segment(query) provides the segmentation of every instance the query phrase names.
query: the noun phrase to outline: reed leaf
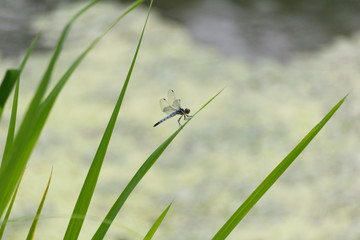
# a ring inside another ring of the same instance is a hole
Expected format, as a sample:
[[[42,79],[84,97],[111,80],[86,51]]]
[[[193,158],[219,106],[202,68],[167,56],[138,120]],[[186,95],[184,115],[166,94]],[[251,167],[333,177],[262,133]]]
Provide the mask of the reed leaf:
[[[14,144],[9,153],[9,163],[0,169],[0,190],[3,194],[0,197],[0,217],[3,212],[7,203],[9,200],[13,191],[20,173],[25,166],[33,149],[44,126],[48,116],[57,97],[73,72],[88,53],[112,27],[124,16],[130,11],[128,10],[111,24],[106,31],[101,34],[74,62],[61,78],[45,100],[40,103],[40,101],[46,88],[48,82],[52,71],[48,71],[54,64],[50,64],[38,89],[28,109],[24,119],[15,138]],[[94,0],[76,14],[65,28],[55,51],[57,57],[58,53],[61,49],[62,44],[69,29],[75,20],[83,13],[100,0]],[[138,5],[139,5],[140,0],[132,5],[131,9]],[[51,62],[55,62],[57,58],[52,57]]]
[[[2,116],[2,115],[5,104],[17,80],[20,73],[21,72],[17,69],[8,69],[6,72],[6,73],[0,86],[0,121]]]
[[[100,0],[93,0],[81,10],[75,14],[73,18],[68,22],[61,35],[52,57],[32,100],[27,110],[24,118],[16,136],[13,144],[11,144],[7,154],[4,157],[2,161],[5,161],[0,170],[0,192],[2,193],[0,196],[0,217],[2,215],[15,187],[32,151],[37,139],[37,135],[33,133],[35,126],[38,127],[38,122],[37,122],[39,114],[37,110],[49,82],[56,62],[58,58],[67,35],[74,22],[87,10]]]
[[[221,90],[212,98],[206,103],[194,114],[192,118],[189,119],[179,128],[167,139],[152,153],[138,170],[115,202],[98,229],[92,239],[96,240],[103,239],[111,224],[120,210],[123,205],[131,193],[135,188],[144,176],[157,160],[168,146],[182,129],[205,107],[216,97],[224,90]]]
[[[94,191],[103,162],[111,137],[117,118],[131,75],[139,49],[140,45],[144,32],[146,24],[148,18],[147,18],[132,62],[131,66],[116,104],[103,136],[93,160],[81,190],[70,220],[65,234],[64,239],[77,239],[79,235],[86,214]],[[137,1],[108,28],[100,38],[96,39],[93,44],[96,44],[98,40],[112,28],[118,21],[142,2],[143,1]],[[52,104],[51,99],[53,98],[49,98],[49,103]],[[93,48],[93,45],[89,47]],[[54,94],[58,94],[55,91]]]
[[[144,238],[144,240],[151,240],[156,231],[162,222],[166,215],[168,211],[172,204],[171,202],[169,205],[162,213],[155,222],[150,229]]]
[[[50,184],[52,175],[52,169],[51,172],[47,185],[47,186],[45,190],[40,203],[38,207],[37,211],[35,215],[31,226],[26,239],[29,240],[35,239],[34,238],[34,236],[37,224],[40,217],[41,212],[45,201]]]
[[[221,240],[225,239],[245,216],[252,208],[258,201],[267,191],[278,179],[293,162],[312,140],[318,133],[333,115],[343,103],[346,99],[347,95],[337,103],[328,113],[299,143],[280,163],[263,181],[245,201],[235,212],[227,221],[215,235],[212,239],[215,240]]]
[[[18,74],[16,82],[16,86],[14,95],[11,115],[6,142],[1,163],[1,168],[5,163],[6,159],[9,159],[6,157],[9,153],[9,151],[13,143],[14,139],[16,123],[17,110],[18,102],[18,97],[20,85],[20,76],[26,64],[29,57],[37,43],[38,40],[40,36],[41,35],[37,35],[31,44],[25,55],[24,59],[22,61],[18,70]]]
[[[13,205],[15,201],[18,190],[19,187],[24,173],[24,170],[23,173],[22,173],[18,183],[16,186],[14,193],[12,197],[9,205],[4,218],[1,224],[0,231],[0,240],[1,240],[7,223],[12,209]]]

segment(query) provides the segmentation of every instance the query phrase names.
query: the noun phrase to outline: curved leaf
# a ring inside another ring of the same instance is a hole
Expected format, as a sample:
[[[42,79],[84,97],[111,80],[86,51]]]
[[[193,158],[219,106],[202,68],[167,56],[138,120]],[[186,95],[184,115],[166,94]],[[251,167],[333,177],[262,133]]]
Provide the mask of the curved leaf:
[[[39,111],[39,105],[44,95],[52,74],[56,62],[62,49],[63,44],[72,25],[84,12],[101,0],[93,0],[88,4],[75,14],[73,18],[68,22],[61,35],[52,57],[36,92],[27,110],[23,121],[19,128],[18,132],[13,144],[10,147],[9,154],[5,155],[3,160],[6,163],[0,169],[0,193],[0,215],[1,217],[8,203],[23,170],[33,149],[42,128],[41,123],[39,123],[39,119],[42,115]]]
[[[1,240],[7,223],[12,209],[12,207],[15,201],[18,189],[20,185],[24,172],[24,170],[15,189],[14,193],[12,197],[8,208],[5,215],[4,219],[1,224],[0,233],[0,238]]]
[[[151,240],[156,231],[162,222],[166,215],[168,211],[172,204],[171,202],[169,205],[162,213],[152,226],[144,238],[144,240]]]
[[[29,240],[33,239],[34,237],[35,232],[38,221],[44,204],[45,200],[49,187],[51,181],[52,173],[52,169],[51,172],[48,182],[48,183],[42,198],[37,210],[37,211],[34,217],[32,224],[28,233],[28,235],[26,239]]]
[[[258,201],[267,191],[278,179],[299,155],[318,133],[322,128],[338,109],[346,99],[347,95],[339,101],[319,123],[304,137],[301,141],[280,163],[263,181],[255,190],[235,212],[222,227],[216,234],[212,239],[215,240],[222,240],[226,238],[251,209]]]
[[[14,86],[17,79],[20,74],[20,71],[17,69],[8,69],[6,72],[6,73],[0,86],[0,118],[1,120],[2,113],[6,102]]]
[[[13,100],[12,110],[9,127],[8,129],[8,133],[6,141],[6,144],[4,149],[3,156],[1,163],[1,167],[4,165],[6,160],[8,159],[7,156],[13,143],[15,133],[15,129],[17,112],[18,100],[18,96],[20,85],[20,76],[26,64],[28,59],[34,48],[40,36],[41,35],[37,35],[31,44],[23,60],[22,61],[18,70],[19,72],[17,77],[17,81]]]
[[[221,90],[195,113],[192,118],[189,119],[156,149],[148,158],[138,170],[115,202],[95,234],[92,239],[103,239],[108,229],[128,197],[137,185],[148,171],[161,155],[163,152],[173,140],[177,135],[195,116],[216,97],[224,90]]]
[[[125,82],[105,131],[87,175],[73,211],[72,216],[69,223],[65,234],[64,239],[77,239],[79,235],[81,228],[89,206],[97,181],[102,165],[111,137],[116,121],[127,87],[133,69],[140,45],[146,24],[145,23],[141,37],[138,46]],[[119,20],[136,7],[144,0],[139,0],[131,6],[117,19],[110,26],[98,39],[96,39],[86,52],[82,53],[84,55],[99,41],[101,37],[109,31]],[[53,104],[54,99],[58,93],[54,90],[54,97],[52,97],[53,92],[48,97],[49,104]],[[58,85],[53,89],[57,90]],[[59,90],[63,86],[59,85]],[[84,56],[80,56],[79,61],[81,60],[80,58]],[[47,102],[44,103],[48,104]]]

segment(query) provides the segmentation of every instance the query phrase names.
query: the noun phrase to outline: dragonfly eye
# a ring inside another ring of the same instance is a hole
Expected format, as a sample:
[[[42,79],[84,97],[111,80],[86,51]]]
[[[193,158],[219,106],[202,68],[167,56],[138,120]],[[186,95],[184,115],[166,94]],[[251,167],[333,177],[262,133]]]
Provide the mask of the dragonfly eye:
[[[189,114],[190,113],[190,109],[186,108],[185,111],[186,114]]]

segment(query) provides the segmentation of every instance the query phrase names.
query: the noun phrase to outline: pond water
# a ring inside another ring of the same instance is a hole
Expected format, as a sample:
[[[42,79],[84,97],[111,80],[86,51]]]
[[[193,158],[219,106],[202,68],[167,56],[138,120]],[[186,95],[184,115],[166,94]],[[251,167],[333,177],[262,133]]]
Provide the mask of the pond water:
[[[290,0],[263,0],[259,1],[243,0],[186,0],[178,1],[156,0],[154,6],[166,20],[171,19],[183,25],[187,29],[194,40],[202,44],[208,44],[218,48],[221,52],[233,56],[237,56],[252,61],[256,61],[260,59],[275,59],[283,62],[289,60],[297,53],[317,50],[330,43],[339,36],[349,36],[360,28],[360,1],[352,0],[319,0],[315,1],[307,0],[300,1]],[[1,0],[0,5],[0,46],[2,55],[16,55],[22,49],[27,47],[35,35],[29,31],[29,19],[44,11],[48,11],[54,8],[61,2],[68,2],[64,0]],[[122,2],[132,2],[126,0]]]

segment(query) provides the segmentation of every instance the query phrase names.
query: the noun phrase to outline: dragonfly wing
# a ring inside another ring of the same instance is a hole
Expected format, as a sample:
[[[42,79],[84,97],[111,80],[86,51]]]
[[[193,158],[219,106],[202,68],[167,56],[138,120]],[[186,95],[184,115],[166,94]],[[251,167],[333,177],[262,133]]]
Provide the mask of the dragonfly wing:
[[[169,102],[165,99],[164,98],[160,100],[160,105],[161,109],[164,113],[169,114],[175,111],[177,109],[175,109],[171,106],[170,106]]]
[[[172,104],[172,107],[176,109],[180,108],[181,107],[181,103],[180,99],[176,99]]]
[[[170,89],[168,92],[168,100],[167,98],[168,102],[168,104],[169,102],[171,107],[173,103],[176,99],[174,91]]]
[[[168,101],[174,109],[177,109],[182,106],[181,105],[180,99],[176,99],[175,94],[173,90],[169,90],[168,93]]]

